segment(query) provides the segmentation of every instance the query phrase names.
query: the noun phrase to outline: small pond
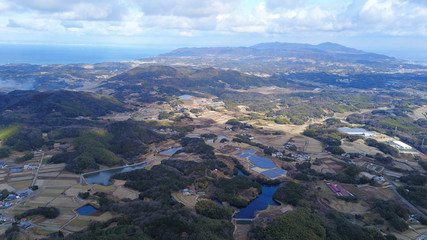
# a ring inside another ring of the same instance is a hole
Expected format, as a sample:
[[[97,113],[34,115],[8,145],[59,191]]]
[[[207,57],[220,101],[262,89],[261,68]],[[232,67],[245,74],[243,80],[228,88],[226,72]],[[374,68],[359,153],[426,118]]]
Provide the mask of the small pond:
[[[76,211],[79,215],[83,215],[85,216],[93,214],[99,211],[97,210],[99,209],[97,209],[91,205],[90,204],[86,204],[88,205],[85,205],[77,209]]]
[[[276,203],[273,199],[273,195],[275,191],[279,188],[279,185],[275,186],[264,186],[263,184],[262,189],[262,193],[245,208],[239,209],[240,212],[234,216],[234,218],[239,219],[239,218],[250,219],[255,217],[255,215],[256,211],[265,210],[269,205],[276,206],[280,205]]]
[[[213,201],[218,205],[222,207],[224,205],[222,203],[214,199]]]
[[[179,98],[182,100],[187,100],[191,98],[193,96],[189,95],[181,95]]]
[[[121,168],[109,169],[97,172],[85,174],[83,175],[87,183],[90,184],[111,185],[110,177],[115,174],[127,172],[134,170],[139,169],[145,168],[147,165],[147,163],[141,163],[143,164],[139,164],[130,166],[126,166]]]
[[[246,177],[249,175],[247,175],[240,170],[238,168],[238,172],[237,175],[246,176]]]

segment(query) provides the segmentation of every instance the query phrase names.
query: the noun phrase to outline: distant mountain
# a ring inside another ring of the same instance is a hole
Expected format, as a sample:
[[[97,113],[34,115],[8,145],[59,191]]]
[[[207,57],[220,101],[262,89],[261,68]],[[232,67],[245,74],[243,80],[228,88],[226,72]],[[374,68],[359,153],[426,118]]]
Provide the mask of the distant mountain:
[[[316,45],[307,44],[291,43],[272,42],[270,43],[262,43],[247,47],[213,47],[191,48],[180,48],[157,57],[150,58],[151,62],[167,65],[180,65],[202,67],[213,67],[226,68],[250,72],[276,73],[292,71],[297,72],[343,72],[349,73],[360,72],[388,72],[403,68],[409,68],[413,69],[421,66],[408,64],[406,61],[400,60],[384,55],[366,52],[334,43],[327,42]]]
[[[308,58],[316,60],[331,61],[347,61],[351,60],[355,61],[359,60],[374,61],[388,61],[395,60],[395,58],[373,53],[369,53],[359,50],[343,46],[335,43],[327,42],[316,45],[307,44],[274,42],[272,43],[262,43],[247,47],[227,47],[205,48],[183,48],[177,49],[169,53],[160,56],[182,56],[211,56],[213,55],[218,57],[223,56],[241,56],[264,57],[273,57],[290,58],[294,57],[303,58]]]

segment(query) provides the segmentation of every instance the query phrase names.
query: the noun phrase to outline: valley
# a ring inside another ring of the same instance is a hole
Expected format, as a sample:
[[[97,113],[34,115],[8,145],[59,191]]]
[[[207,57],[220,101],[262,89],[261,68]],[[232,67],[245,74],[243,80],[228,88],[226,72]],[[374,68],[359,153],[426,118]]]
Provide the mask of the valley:
[[[427,178],[426,113],[427,97],[424,67],[379,55],[327,44],[314,46],[292,46],[284,54],[282,45],[269,44],[243,49],[229,49],[223,54],[224,49],[181,49],[154,58],[124,63],[109,63],[93,65],[61,65],[55,66],[13,65],[0,66],[0,80],[6,76],[21,83],[37,76],[30,90],[14,90],[8,85],[0,96],[0,195],[2,211],[0,233],[31,239],[95,239],[100,236],[110,239],[272,239],[282,230],[312,239],[414,239],[427,233]],[[322,53],[312,56],[313,47]],[[268,56],[282,59],[273,62]],[[56,208],[59,214],[48,214]]]

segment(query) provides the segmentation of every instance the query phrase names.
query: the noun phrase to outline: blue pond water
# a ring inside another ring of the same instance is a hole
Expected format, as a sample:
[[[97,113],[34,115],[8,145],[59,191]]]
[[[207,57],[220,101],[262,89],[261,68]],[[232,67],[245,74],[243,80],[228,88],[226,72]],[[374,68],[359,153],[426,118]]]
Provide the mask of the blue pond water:
[[[239,209],[240,212],[233,217],[236,218],[254,218],[255,216],[256,211],[264,210],[267,209],[268,205],[276,206],[279,205],[273,199],[273,195],[276,190],[280,187],[279,185],[275,186],[264,186],[263,184],[262,189],[262,193],[253,201],[245,208]],[[237,175],[245,176],[249,176],[245,174],[241,171],[239,169]],[[221,204],[215,200],[214,200],[218,205],[222,206],[222,204]],[[267,170],[270,171],[272,170]]]
[[[191,98],[193,96],[189,95],[181,95],[179,98],[182,100],[187,100]]]
[[[222,207],[224,205],[222,203],[216,200],[213,200],[215,203]]]
[[[97,209],[92,206],[93,205],[87,204],[89,205],[86,205],[76,210],[77,213],[81,215],[86,215],[84,216],[92,214],[98,211]]]
[[[245,208],[240,209],[240,212],[233,217],[236,218],[254,218],[255,216],[256,211],[264,210],[267,209],[268,205],[276,206],[280,205],[275,202],[274,201],[272,197],[274,193],[279,187],[279,185],[275,186],[263,186],[262,189],[262,194],[261,194]]]
[[[245,177],[249,176],[245,174],[241,171],[239,169],[237,175],[238,175],[247,176]]]
[[[143,162],[143,164],[134,165],[121,168],[106,170],[94,173],[85,174],[84,176],[88,184],[96,184],[107,185],[111,185],[110,177],[115,174],[127,172],[134,170],[139,169],[145,168],[147,164]]]

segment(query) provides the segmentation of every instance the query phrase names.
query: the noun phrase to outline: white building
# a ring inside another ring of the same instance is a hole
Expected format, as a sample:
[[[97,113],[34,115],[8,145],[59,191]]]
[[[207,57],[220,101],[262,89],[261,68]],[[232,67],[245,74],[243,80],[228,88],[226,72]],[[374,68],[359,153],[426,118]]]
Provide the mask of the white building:
[[[391,145],[399,149],[408,150],[413,148],[409,145],[400,141],[396,140],[397,141],[393,141],[392,140]]]
[[[373,133],[366,130],[362,128],[338,128],[338,131],[351,135],[360,135],[366,137],[373,137],[374,135]]]

